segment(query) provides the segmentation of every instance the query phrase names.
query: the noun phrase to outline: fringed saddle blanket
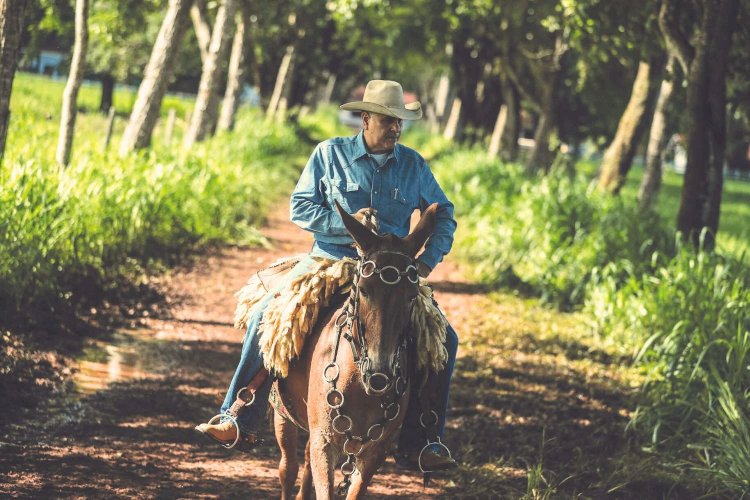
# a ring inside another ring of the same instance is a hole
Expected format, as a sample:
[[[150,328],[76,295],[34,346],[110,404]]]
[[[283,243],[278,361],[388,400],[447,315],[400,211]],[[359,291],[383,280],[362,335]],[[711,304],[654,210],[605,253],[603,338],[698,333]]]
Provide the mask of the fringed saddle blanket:
[[[321,310],[330,305],[334,296],[351,291],[357,263],[355,259],[345,258],[341,260],[315,259],[304,257],[281,260],[267,269],[271,270],[280,269],[286,276],[274,287],[268,287],[259,272],[236,294],[238,301],[234,319],[236,328],[245,329],[253,316],[263,310],[263,316],[259,329],[259,343],[266,368],[281,377],[287,377],[290,362],[301,354],[306,338],[316,323]],[[425,280],[420,278],[419,295],[411,311],[411,320],[417,339],[417,365],[420,370],[431,369],[434,373],[443,369],[447,359],[447,352],[444,346],[447,322],[432,298],[432,291]]]

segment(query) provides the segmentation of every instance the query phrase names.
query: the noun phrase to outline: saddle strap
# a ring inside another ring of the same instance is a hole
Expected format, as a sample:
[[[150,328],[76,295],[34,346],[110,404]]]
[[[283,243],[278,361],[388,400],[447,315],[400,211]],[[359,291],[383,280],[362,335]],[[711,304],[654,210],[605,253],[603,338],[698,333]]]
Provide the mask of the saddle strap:
[[[283,388],[280,379],[276,379],[272,385],[269,397],[270,404],[279,415],[289,421],[298,428],[305,432],[309,432],[309,430],[303,426],[295,416],[291,410],[291,406],[287,403],[285,403],[283,396]]]

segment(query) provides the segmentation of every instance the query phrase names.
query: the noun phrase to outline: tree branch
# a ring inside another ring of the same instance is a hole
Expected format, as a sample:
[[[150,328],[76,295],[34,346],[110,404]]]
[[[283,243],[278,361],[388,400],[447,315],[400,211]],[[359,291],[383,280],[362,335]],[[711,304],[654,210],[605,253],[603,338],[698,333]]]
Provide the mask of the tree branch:
[[[660,29],[664,37],[669,52],[674,55],[680,64],[684,74],[688,75],[689,67],[694,55],[694,50],[687,38],[680,29],[675,13],[678,6],[674,4],[674,0],[663,0],[660,9],[658,21]]]

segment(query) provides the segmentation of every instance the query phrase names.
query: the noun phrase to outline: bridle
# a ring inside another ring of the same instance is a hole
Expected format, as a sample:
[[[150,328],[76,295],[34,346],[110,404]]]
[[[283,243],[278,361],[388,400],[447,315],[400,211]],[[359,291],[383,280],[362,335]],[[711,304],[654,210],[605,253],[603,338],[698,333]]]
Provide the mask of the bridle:
[[[382,282],[388,286],[396,285],[404,278],[414,285],[419,284],[419,276],[415,259],[406,253],[388,250],[381,250],[362,257],[358,261],[351,294],[345,306],[334,322],[336,331],[336,340],[332,361],[323,369],[323,379],[330,387],[326,395],[326,402],[331,410],[332,416],[331,426],[334,432],[347,436],[342,450],[348,456],[340,469],[344,477],[338,488],[340,494],[346,491],[351,483],[351,476],[356,469],[356,458],[362,451],[366,443],[378,441],[384,435],[385,425],[399,417],[401,409],[400,401],[408,388],[408,373],[402,363],[408,342],[407,327],[402,330],[392,365],[390,374],[371,371],[372,362],[368,355],[368,348],[365,332],[361,324],[359,308],[361,294],[359,278],[367,278],[377,275]],[[354,362],[360,372],[360,380],[365,390],[366,394],[380,396],[383,415],[378,423],[371,426],[363,437],[352,434],[353,421],[343,410],[345,398],[343,392],[336,388],[336,383],[340,373],[340,368],[336,361],[340,342],[342,337],[348,342],[351,348]],[[392,265],[378,267],[375,257],[381,254],[392,254],[405,257],[410,263],[402,270]],[[373,387],[373,382],[382,380],[382,388]],[[394,391],[391,397],[385,397],[392,387]]]

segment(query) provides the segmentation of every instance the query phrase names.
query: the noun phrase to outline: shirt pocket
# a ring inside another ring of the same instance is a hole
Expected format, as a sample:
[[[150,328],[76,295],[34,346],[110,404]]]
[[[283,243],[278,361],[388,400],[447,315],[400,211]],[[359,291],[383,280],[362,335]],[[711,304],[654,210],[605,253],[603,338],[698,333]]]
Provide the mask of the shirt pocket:
[[[369,193],[365,192],[359,183],[345,180],[334,180],[331,184],[331,206],[334,207],[334,201],[337,201],[348,213],[352,214],[361,209],[369,206]]]

